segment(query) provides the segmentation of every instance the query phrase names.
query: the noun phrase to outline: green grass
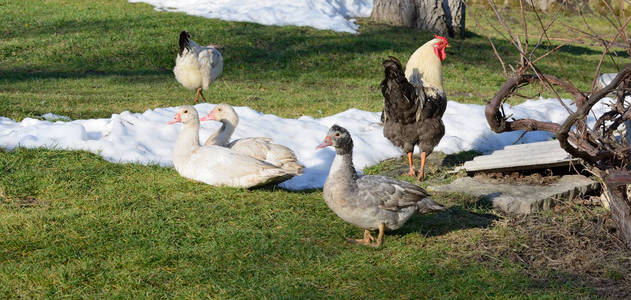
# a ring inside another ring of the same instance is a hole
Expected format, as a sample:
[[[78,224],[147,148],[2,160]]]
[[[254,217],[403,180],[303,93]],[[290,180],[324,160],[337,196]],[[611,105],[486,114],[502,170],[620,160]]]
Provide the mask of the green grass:
[[[602,292],[603,283],[628,287],[628,251],[607,252],[620,260],[595,260],[598,266],[586,271],[569,264],[543,263],[527,257],[551,257],[555,263],[578,253],[588,258],[595,254],[578,245],[560,254],[552,247],[533,247],[559,228],[556,214],[541,214],[539,223],[523,225],[464,195],[434,194],[435,199],[451,208],[445,213],[415,217],[403,229],[387,234],[383,248],[376,250],[346,244],[344,237],[359,237],[361,230],[343,222],[326,207],[320,190],[293,192],[272,188],[249,190],[217,188],[183,179],[171,168],[108,163],[92,153],[20,149],[0,152],[0,298],[66,297],[71,298],[164,298],[168,297],[265,298],[589,298],[608,294]],[[189,30],[197,42],[224,45],[225,72],[206,94],[210,102],[246,105],[263,112],[289,117],[330,115],[351,108],[379,111],[382,103],[378,86],[382,76],[381,60],[392,54],[404,60],[432,34],[374,24],[362,19],[359,36],[299,27],[278,27],[205,19],[177,13],[155,12],[150,5],[113,1],[0,1],[0,115],[20,120],[50,112],[78,118],[106,117],[125,110],[140,112],[151,108],[190,104],[194,95],[175,82],[172,73],[179,30]],[[469,22],[467,40],[452,40],[443,72],[449,99],[470,103],[484,103],[503,82],[502,71],[481,29]],[[557,57],[564,63],[561,71],[552,59],[542,64],[543,70],[562,77],[564,73],[582,89],[587,89],[601,54],[597,48],[579,46],[562,49]],[[447,172],[451,166],[477,154],[470,152],[452,156],[432,154],[425,185],[452,181],[457,176]],[[406,163],[400,158],[366,169],[367,173],[397,176]],[[570,204],[570,209],[560,214],[569,226],[583,226],[597,232],[596,224],[583,224],[583,211]],[[510,44],[493,33],[498,50],[510,60],[515,60]],[[583,240],[583,231],[574,231],[559,238]],[[589,210],[596,220],[607,219],[607,212]],[[489,21],[489,11],[473,7],[473,11]],[[578,26],[576,19],[565,15],[562,21]],[[604,71],[615,71],[613,64],[606,60]],[[602,21],[592,18],[595,28],[604,29]],[[555,34],[565,36],[569,31],[563,29]]]
[[[551,282],[545,285],[529,280],[515,263],[503,261],[498,265],[481,263],[462,256],[456,248],[478,238],[485,227],[492,226],[496,216],[459,206],[453,199],[438,198],[453,207],[449,213],[417,217],[403,229],[387,235],[385,248],[374,250],[347,244],[342,238],[359,236],[362,231],[345,223],[330,212],[322,200],[321,191],[291,192],[280,190],[244,190],[228,188],[214,188],[179,177],[174,170],[159,167],[108,163],[90,153],[19,149],[11,153],[0,153],[2,200],[0,212],[0,297],[62,296],[117,297],[163,296],[176,297],[205,296],[254,298],[261,297],[357,298],[478,297],[488,296],[519,297],[527,293],[529,297],[571,295],[586,295],[587,291],[572,282]],[[467,240],[454,245],[454,238],[467,235]]]
[[[304,27],[279,27],[205,19],[178,13],[155,12],[149,4],[129,4],[125,1],[67,1],[4,1],[0,8],[2,19],[0,23],[0,115],[19,119],[36,116],[52,111],[75,118],[109,117],[111,113],[126,110],[138,112],[153,108],[190,103],[194,95],[176,82],[172,73],[177,47],[178,33],[184,29],[189,30],[197,42],[222,44],[225,66],[223,74],[207,94],[210,102],[227,102],[234,105],[246,105],[263,112],[295,117],[305,114],[317,117],[335,113],[353,107],[377,112],[382,104],[378,86],[382,77],[382,60],[392,54],[405,62],[412,52],[433,35],[427,33],[375,24],[360,19],[360,35],[322,31]],[[488,33],[498,36],[491,28],[479,29],[471,19],[468,25],[468,39],[462,40],[452,39],[444,65],[445,86],[449,99],[470,103],[482,103],[491,97],[504,80],[500,66],[484,35]],[[560,49],[558,58],[562,63],[562,70],[555,59],[547,59],[541,64],[543,71],[560,76],[565,74],[582,89],[591,87],[592,70],[598,63],[601,54],[597,48],[578,46]],[[515,51],[507,40],[495,39],[496,46],[508,63],[516,61]],[[493,18],[488,10],[476,8],[473,12],[486,23]],[[563,22],[579,27],[577,18],[564,17]],[[616,71],[608,59],[603,67],[605,71]],[[591,22],[605,28],[603,21],[592,17]],[[518,31],[517,19],[509,18],[514,30]],[[567,29],[563,29],[558,36],[567,37]],[[535,34],[536,30],[530,27],[529,33]],[[535,20],[531,13],[529,20]]]

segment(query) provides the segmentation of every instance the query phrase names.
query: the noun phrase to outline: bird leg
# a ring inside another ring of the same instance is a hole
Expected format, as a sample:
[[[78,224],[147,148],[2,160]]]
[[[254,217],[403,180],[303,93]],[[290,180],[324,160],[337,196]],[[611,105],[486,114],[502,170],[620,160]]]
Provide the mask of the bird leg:
[[[385,229],[385,224],[383,223],[381,223],[378,228],[378,235],[377,240],[375,244],[371,244],[372,247],[377,248],[381,246],[383,242],[383,240]]]
[[[362,239],[348,239],[349,242],[354,243],[360,244],[371,247],[376,248],[380,247],[382,245],[385,229],[385,224],[381,223],[378,227],[378,236],[376,240],[372,237],[369,230],[365,230],[364,233],[364,238]]]
[[[364,232],[364,237],[361,239],[353,239],[347,238],[347,241],[350,243],[355,243],[365,245],[369,245],[371,241],[374,241],[374,236],[373,238],[369,230],[365,229]]]
[[[408,160],[410,171],[406,174],[403,175],[415,176],[415,171],[413,165],[412,154],[414,153],[410,152],[408,154]]]
[[[196,92],[196,96],[194,102],[197,103],[198,103],[198,100],[201,93],[201,88],[197,88]]]
[[[200,94],[204,102],[208,102],[205,98],[203,94],[203,92],[201,88],[199,90],[199,94]]]
[[[419,173],[417,179],[419,182],[424,176],[424,168],[426,160],[426,152],[421,152],[420,156],[421,158],[421,163]]]
[[[203,102],[207,102],[207,101],[204,96],[203,93],[202,88],[197,88],[196,92],[195,103],[198,103],[198,100],[200,96],[201,96],[201,98],[205,101]]]

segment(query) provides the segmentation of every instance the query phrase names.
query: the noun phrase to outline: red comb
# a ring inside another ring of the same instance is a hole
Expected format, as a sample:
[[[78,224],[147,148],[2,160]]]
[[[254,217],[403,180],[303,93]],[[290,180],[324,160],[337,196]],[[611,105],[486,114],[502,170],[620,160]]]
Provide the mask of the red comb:
[[[447,38],[437,35],[434,35],[434,37],[441,40],[445,43],[449,43],[448,42]]]

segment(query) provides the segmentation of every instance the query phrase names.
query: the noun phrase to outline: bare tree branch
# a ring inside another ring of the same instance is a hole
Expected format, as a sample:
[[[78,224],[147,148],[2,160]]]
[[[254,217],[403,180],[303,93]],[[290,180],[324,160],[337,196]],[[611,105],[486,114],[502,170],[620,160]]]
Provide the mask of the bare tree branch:
[[[616,15],[613,7],[603,0],[603,4],[607,7],[609,14],[603,16],[615,30],[616,34],[612,36],[604,36],[598,33],[591,27],[581,9],[579,11],[586,29],[577,28],[565,25],[572,32],[580,36],[576,37],[551,38],[548,33],[555,21],[558,14],[549,22],[544,22],[537,9],[533,10],[538,22],[541,32],[534,47],[530,48],[526,13],[523,0],[520,0],[521,24],[525,41],[521,42],[521,36],[513,34],[505,19],[500,14],[493,1],[488,1],[504,31],[499,34],[512,44],[519,56],[519,66],[508,65],[512,72],[487,105],[485,109],[485,116],[491,129],[496,132],[543,130],[555,134],[561,147],[574,157],[580,158],[588,170],[600,178],[604,188],[604,194],[609,201],[613,217],[618,225],[628,247],[631,248],[631,193],[627,189],[631,184],[631,142],[621,135],[624,122],[631,121],[631,101],[624,101],[631,97],[631,62],[620,68],[616,59],[617,53],[611,48],[623,48],[631,57],[631,41],[627,32],[631,17],[626,17],[623,9],[621,15]],[[515,119],[505,114],[504,105],[509,98],[520,95],[520,89],[534,84],[541,84],[542,88],[554,94],[559,102],[568,111],[568,117],[561,124],[544,120],[526,119]],[[602,54],[594,71],[594,75],[589,95],[581,91],[571,82],[563,79],[566,75],[563,69],[563,65],[553,54],[566,45],[577,43],[585,43],[591,41],[602,48]],[[618,70],[617,76],[606,86],[598,89],[596,85],[607,56]],[[545,58],[552,56],[556,61],[563,76],[557,77],[543,73],[537,65]],[[576,112],[569,108],[562,99],[557,89],[572,96],[576,105]],[[599,103],[605,106],[605,111],[598,116],[592,108]],[[595,124],[592,128],[587,126],[586,120],[589,113],[594,114]],[[551,49],[536,57],[536,52],[545,43]],[[495,52],[506,74],[505,63],[496,50]],[[560,45],[553,46],[552,40],[561,41]],[[631,126],[625,127],[626,132],[631,130]],[[490,25],[494,30],[499,31],[497,27]],[[496,49],[489,37],[492,47]],[[612,98],[605,98],[612,94]]]

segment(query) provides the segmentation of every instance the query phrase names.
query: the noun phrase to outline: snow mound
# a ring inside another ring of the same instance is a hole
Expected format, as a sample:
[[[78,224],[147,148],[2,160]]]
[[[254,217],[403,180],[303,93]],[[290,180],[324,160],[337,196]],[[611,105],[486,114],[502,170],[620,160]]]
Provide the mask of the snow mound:
[[[123,112],[104,119],[75,120],[67,122],[42,120],[27,118],[19,122],[0,116],[0,147],[11,150],[17,147],[35,148],[40,147],[71,150],[85,150],[95,153],[112,162],[122,163],[126,162],[171,166],[172,149],[181,125],[168,125],[176,111],[176,107],[151,109],[142,113]],[[297,119],[286,119],[270,114],[264,114],[246,107],[234,107],[241,120],[232,138],[256,137],[265,136],[294,150],[300,162],[305,165],[305,173],[281,184],[285,188],[295,190],[323,187],[335,151],[331,147],[318,151],[314,150],[325,136],[330,126],[337,124],[348,129],[354,140],[354,165],[360,170],[389,158],[397,157],[403,154],[400,149],[394,146],[383,136],[379,113],[352,109],[327,117],[316,119],[309,116],[303,116]],[[449,101],[443,118],[447,131],[436,150],[450,154],[466,150],[493,151],[515,142],[523,132],[494,133],[489,129],[484,116],[484,106]],[[561,123],[567,116],[565,109],[555,99],[541,99],[536,101],[530,100],[513,107],[505,106],[506,113],[522,119],[528,117]],[[200,138],[202,142],[220,127],[220,122],[209,121],[201,123]],[[530,132],[521,139],[520,143],[549,140],[553,136],[546,132]],[[214,108],[213,104],[203,103],[195,106],[201,115],[206,115]],[[593,108],[597,116],[601,114],[608,108],[601,102]],[[569,100],[565,100],[565,104],[572,107]],[[588,122],[594,122],[592,117]]]
[[[286,25],[309,26],[318,29],[355,33],[359,26],[349,17],[367,17],[372,13],[373,0],[304,0],[300,1],[292,0],[128,0],[133,3],[143,2],[154,6],[157,11],[182,12],[190,15],[208,18],[217,18],[228,21],[238,21],[251,22],[266,25],[275,25],[282,26]]]

